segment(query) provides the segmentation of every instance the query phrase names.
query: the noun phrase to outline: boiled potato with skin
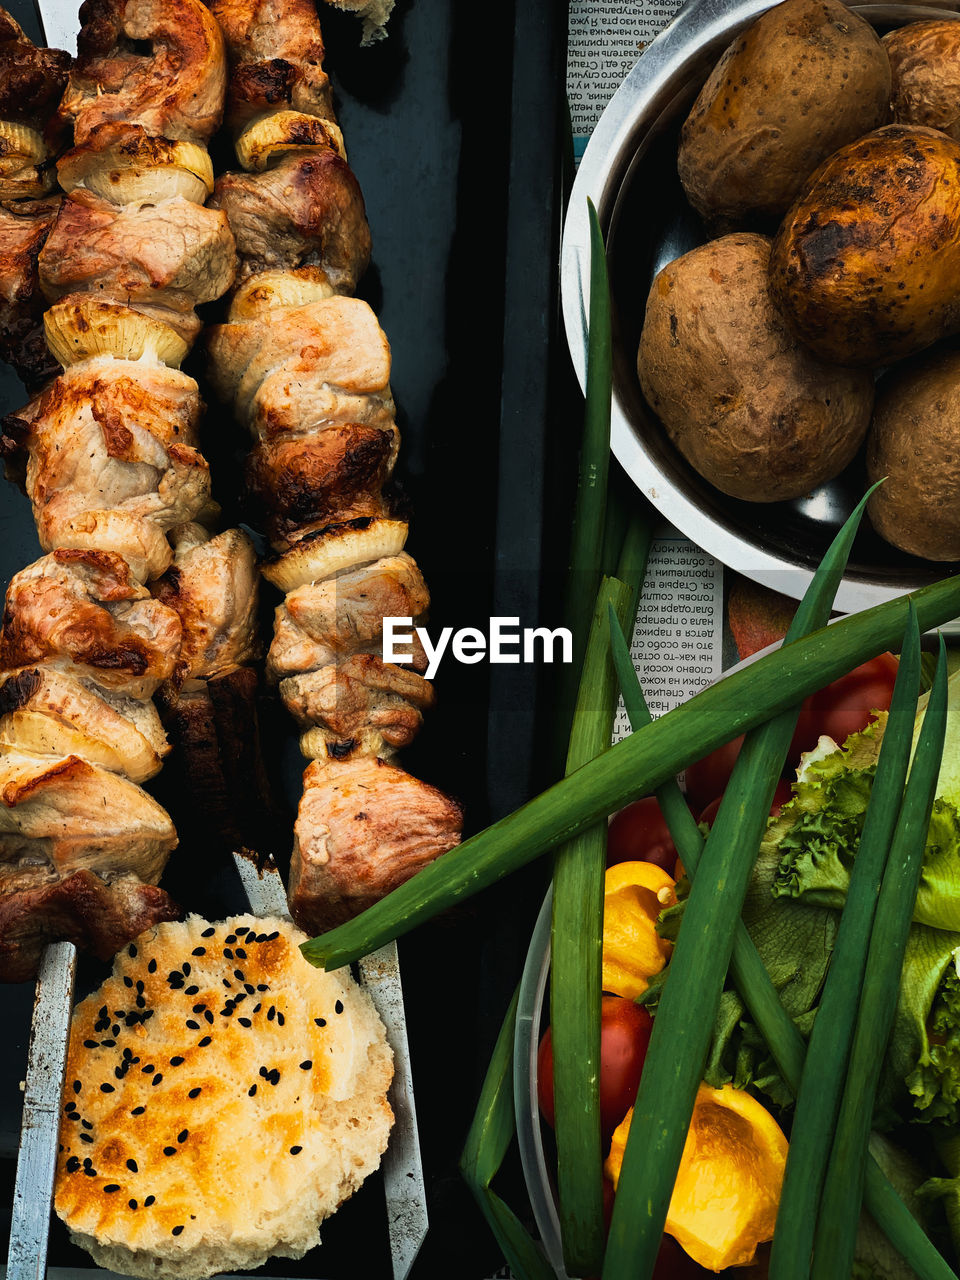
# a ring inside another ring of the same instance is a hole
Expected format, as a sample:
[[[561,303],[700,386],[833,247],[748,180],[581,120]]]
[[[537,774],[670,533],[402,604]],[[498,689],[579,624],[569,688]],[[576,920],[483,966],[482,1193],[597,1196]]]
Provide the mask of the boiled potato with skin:
[[[873,377],[866,371],[843,369],[819,361],[793,337],[774,306],[768,290],[769,238],[751,233],[732,233],[698,248],[673,261],[657,275],[648,298],[638,354],[638,372],[643,392],[673,443],[697,472],[727,495],[756,502],[772,502],[800,497],[840,472],[853,459],[867,430],[873,399]]]
[[[890,62],[892,81],[891,98],[894,121],[931,127],[946,133],[956,140],[960,140],[960,21],[945,18],[908,24],[887,34],[883,40]]]
[[[841,149],[817,170],[781,225],[773,245],[770,264],[772,294],[797,336],[821,358],[841,364],[879,366],[913,354],[960,329],[960,145],[941,132],[918,126],[888,125]]]
[[[911,554],[938,561],[960,559],[960,350],[937,351],[908,362],[886,376],[881,386],[867,440],[867,470],[871,483],[887,477],[868,502],[868,514],[875,528],[889,543]]]
[[[760,17],[729,46],[704,86],[683,126],[677,164],[688,201],[704,218],[740,220],[751,214],[778,215],[785,212],[813,170],[838,147],[884,124],[889,117],[890,71],[886,52],[873,27],[839,0],[786,0]]]

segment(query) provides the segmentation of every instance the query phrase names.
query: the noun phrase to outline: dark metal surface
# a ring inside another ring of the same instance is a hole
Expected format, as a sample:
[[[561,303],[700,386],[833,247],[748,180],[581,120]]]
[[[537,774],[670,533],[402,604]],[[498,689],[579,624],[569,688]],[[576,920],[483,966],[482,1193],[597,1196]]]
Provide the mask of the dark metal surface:
[[[565,6],[508,5],[498,10],[495,34],[476,11],[441,0],[398,0],[386,42],[361,50],[358,23],[349,15],[323,9],[327,59],[350,160],[364,192],[374,242],[373,263],[359,291],[375,309],[391,343],[401,445],[399,476],[413,512],[410,546],[432,590],[432,626],[482,626],[497,612],[538,625],[553,617],[557,559],[566,544],[565,478],[573,461],[569,444],[579,420],[578,395],[559,336],[555,296],[560,204],[556,182],[566,20]],[[499,1252],[459,1176],[457,1163],[501,1017],[518,978],[546,872],[535,868],[401,939],[399,947],[431,1228],[412,1272],[413,1280],[484,1280],[503,1264]],[[545,757],[535,730],[539,704],[550,699],[550,682],[529,668],[459,664],[444,662],[436,680],[438,705],[403,762],[411,771],[455,794],[465,806],[468,833],[507,811],[544,780]],[[280,1260],[259,1270],[263,1275],[387,1280],[391,1272],[381,1183],[375,1177],[325,1225],[323,1246],[299,1263]],[[186,812],[167,769],[150,787],[172,811],[182,838],[163,882],[190,908],[215,917],[238,908],[234,875],[197,839],[198,815]],[[33,987],[0,988],[8,1044],[0,1064],[0,1230],[6,1239]],[[288,850],[302,767],[292,723],[268,695],[261,705],[263,737],[282,812],[275,835],[280,858]],[[244,517],[237,463],[248,443],[210,397],[204,444],[226,525]],[[26,499],[8,484],[0,489],[0,587],[40,553]],[[90,1268],[88,1256],[73,1248],[56,1222],[51,1235],[50,1266]],[[0,405],[5,413],[23,405],[18,380],[0,366]],[[8,6],[34,39],[39,35],[30,0],[11,0]],[[520,1170],[506,1167],[499,1185],[522,1209]],[[103,968],[82,960],[77,990],[99,982]],[[276,599],[265,587],[264,622],[268,627]]]

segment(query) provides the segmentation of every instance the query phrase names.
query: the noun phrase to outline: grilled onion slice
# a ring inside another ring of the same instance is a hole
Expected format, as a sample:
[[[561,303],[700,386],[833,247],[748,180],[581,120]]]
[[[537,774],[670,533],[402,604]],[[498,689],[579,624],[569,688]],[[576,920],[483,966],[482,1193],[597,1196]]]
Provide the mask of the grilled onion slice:
[[[274,161],[291,151],[307,152],[333,149],[345,161],[346,155],[341,130],[333,121],[292,110],[282,110],[256,118],[244,128],[236,141],[236,152],[239,163],[247,171],[262,172]]]
[[[408,532],[408,523],[398,520],[362,517],[358,519],[334,525],[308,535],[283,555],[262,565],[262,574],[273,584],[286,593],[308,583],[320,581],[345,570],[389,556],[396,555],[403,549]]]
[[[122,304],[103,302],[91,296],[55,302],[44,314],[45,337],[51,353],[65,368],[95,356],[108,355],[124,359],[152,358],[172,368],[178,368],[188,351],[188,344],[169,325]]]

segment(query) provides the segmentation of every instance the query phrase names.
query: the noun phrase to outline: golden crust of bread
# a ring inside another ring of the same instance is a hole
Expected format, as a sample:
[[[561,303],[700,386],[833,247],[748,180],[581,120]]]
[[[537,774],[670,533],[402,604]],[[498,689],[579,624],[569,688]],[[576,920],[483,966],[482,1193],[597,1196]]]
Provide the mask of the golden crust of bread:
[[[272,1255],[299,1257],[319,1241],[318,1225],[377,1167],[393,1118],[385,1095],[392,1076],[392,1057],[382,1025],[368,997],[345,969],[329,974],[310,966],[297,949],[305,937],[287,921],[244,916],[215,925],[193,915],[183,924],[163,924],[143,934],[117,956],[112,976],[75,1009],[66,1071],[55,1205],[60,1218],[99,1264],[129,1275],[195,1277],[259,1265]]]

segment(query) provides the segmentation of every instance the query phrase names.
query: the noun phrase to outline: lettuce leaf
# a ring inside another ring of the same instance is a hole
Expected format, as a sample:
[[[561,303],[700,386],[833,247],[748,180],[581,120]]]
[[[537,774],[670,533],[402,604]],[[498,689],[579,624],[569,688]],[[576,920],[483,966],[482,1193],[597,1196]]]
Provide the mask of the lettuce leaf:
[[[887,718],[883,714],[867,730],[848,739],[842,748],[826,737],[802,760],[792,799],[768,825],[745,902],[743,918],[787,1011],[806,1034],[815,1015],[862,829]],[[960,978],[945,991],[940,990],[954,956],[960,954],[960,817],[954,797],[960,796],[960,672],[951,679],[951,706],[947,729],[952,761],[945,761],[925,847],[924,866],[904,968],[895,1022],[880,1089],[878,1122],[890,1128],[904,1118],[960,1123]],[[791,1098],[764,1043],[735,991],[728,990],[721,1001],[704,1078],[715,1087],[727,1082],[762,1092],[781,1109],[791,1106]],[[661,917],[661,932],[674,938],[684,911],[682,903]],[[938,1029],[928,1026],[932,1010]]]
[[[942,938],[927,936],[924,961],[904,971],[896,1029],[887,1061],[895,1073],[906,1064],[904,1078],[919,1119],[941,1121],[951,1124],[960,1123],[960,978],[957,971],[958,947],[947,950],[952,935]],[[919,1042],[919,1055],[912,1051]]]
[[[778,844],[780,859],[773,887],[774,894],[840,910],[843,905],[869,799],[885,717],[874,731],[855,736],[841,749],[824,737],[817,751],[804,759],[793,800],[782,810],[780,823],[767,836]],[[925,848],[924,865],[913,918],[917,923],[943,930],[960,931],[960,815],[955,804],[942,795],[935,801]]]

